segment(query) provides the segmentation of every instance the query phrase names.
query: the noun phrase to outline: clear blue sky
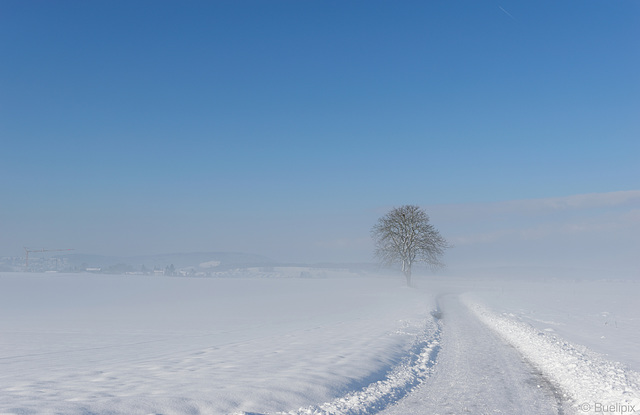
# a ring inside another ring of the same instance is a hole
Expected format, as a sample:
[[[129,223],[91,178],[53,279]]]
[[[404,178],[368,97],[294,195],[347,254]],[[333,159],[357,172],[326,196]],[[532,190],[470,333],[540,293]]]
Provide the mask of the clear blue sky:
[[[219,250],[244,250],[293,261],[345,260],[348,254],[325,248],[336,240],[366,238],[372,221],[387,207],[407,203],[426,205],[479,203],[640,189],[640,4],[637,0],[521,1],[118,1],[0,1],[0,253],[19,254],[22,246],[74,248],[82,252],[113,254]],[[360,250],[353,259],[366,259]]]

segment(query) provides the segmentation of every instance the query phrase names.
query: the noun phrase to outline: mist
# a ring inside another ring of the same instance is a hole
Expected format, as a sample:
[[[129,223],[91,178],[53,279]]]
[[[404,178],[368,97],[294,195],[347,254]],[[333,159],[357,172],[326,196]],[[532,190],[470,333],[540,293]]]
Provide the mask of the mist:
[[[442,230],[456,247],[447,254],[452,270],[468,268],[470,272],[474,267],[487,269],[516,268],[506,272],[518,273],[528,268],[542,274],[561,275],[565,272],[577,277],[580,273],[591,275],[626,277],[640,275],[640,261],[637,255],[637,248],[640,243],[640,191],[628,191],[595,194],[573,195],[567,197],[509,201],[481,204],[431,206],[433,221],[441,221]]]
[[[477,272],[530,272],[574,275],[578,272],[611,276],[639,276],[640,262],[637,256],[640,231],[640,191],[622,191],[551,198],[477,203],[423,205],[433,224],[452,245],[443,258],[447,268],[439,271],[451,274]],[[180,215],[129,213],[123,216],[103,217],[75,217],[64,220],[35,219],[19,225],[10,223],[3,236],[1,250],[7,255],[23,255],[22,246],[49,248],[72,248],[76,253],[126,256],[200,252],[239,252],[261,255],[280,263],[374,263],[373,245],[369,232],[374,222],[392,206],[382,206],[365,210],[323,213],[319,211],[288,215],[271,212],[245,213],[231,216],[221,215]]]

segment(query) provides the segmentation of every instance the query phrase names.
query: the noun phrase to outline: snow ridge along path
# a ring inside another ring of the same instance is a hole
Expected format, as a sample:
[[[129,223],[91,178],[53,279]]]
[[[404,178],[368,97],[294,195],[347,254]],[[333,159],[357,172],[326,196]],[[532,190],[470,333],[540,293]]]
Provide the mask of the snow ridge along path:
[[[618,363],[610,361],[585,347],[570,343],[553,334],[539,330],[526,323],[516,320],[513,315],[493,313],[467,296],[462,299],[480,320],[521,353],[549,379],[560,387],[578,413],[606,413],[619,414],[640,412],[640,374]]]
[[[282,415],[327,415],[331,414],[360,415],[376,414],[382,410],[410,393],[432,374],[440,348],[441,327],[439,307],[430,313],[433,318],[428,319],[425,328],[417,338],[407,357],[387,374],[384,379],[370,384],[357,391],[351,392],[342,397],[337,398],[332,401],[316,406],[301,408],[296,411],[278,413]]]

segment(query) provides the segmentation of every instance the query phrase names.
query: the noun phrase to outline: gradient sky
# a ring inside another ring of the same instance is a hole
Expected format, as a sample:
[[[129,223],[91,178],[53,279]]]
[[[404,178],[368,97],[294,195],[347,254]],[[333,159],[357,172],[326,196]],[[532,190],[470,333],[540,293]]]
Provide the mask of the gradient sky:
[[[428,207],[435,226],[451,230],[450,239],[470,241],[454,216],[439,214],[445,206],[470,207],[519,200],[546,199],[640,190],[640,4],[637,0],[519,1],[157,1],[0,1],[0,254],[19,255],[24,247],[75,248],[78,252],[123,255],[202,251],[249,251],[284,261],[370,260],[369,228],[388,207],[409,203]],[[526,214],[518,219],[521,229],[530,226]],[[625,204],[631,213],[638,211],[636,204]],[[481,217],[467,223],[472,230]]]

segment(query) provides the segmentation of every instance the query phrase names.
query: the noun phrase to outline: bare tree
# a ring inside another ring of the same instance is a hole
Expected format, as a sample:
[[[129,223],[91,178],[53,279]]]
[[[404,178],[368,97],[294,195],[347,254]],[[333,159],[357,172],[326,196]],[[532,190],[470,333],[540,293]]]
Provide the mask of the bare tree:
[[[411,286],[411,277],[412,267],[415,262],[423,262],[434,268],[439,268],[444,266],[440,259],[444,252],[450,245],[430,223],[428,215],[417,206],[405,205],[398,208],[395,208],[379,219],[372,229],[371,233],[376,245],[375,255],[383,264],[388,265],[400,263],[408,286]]]

